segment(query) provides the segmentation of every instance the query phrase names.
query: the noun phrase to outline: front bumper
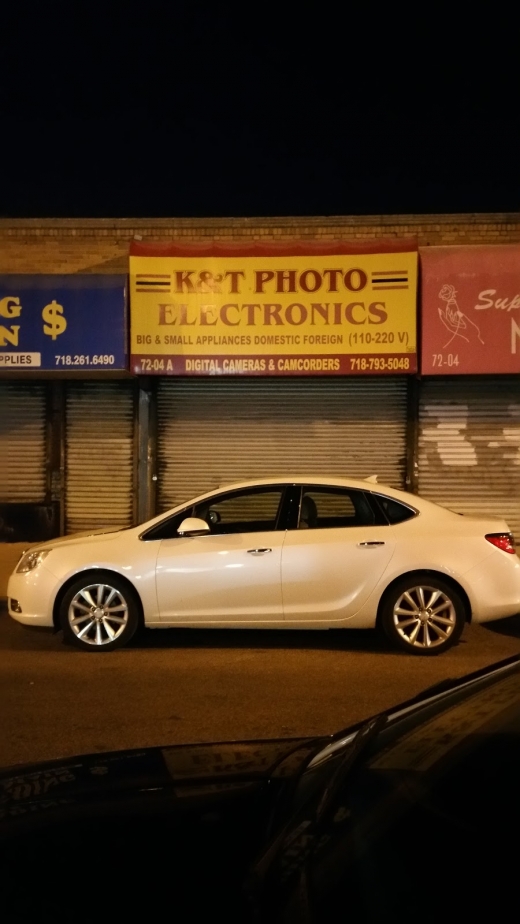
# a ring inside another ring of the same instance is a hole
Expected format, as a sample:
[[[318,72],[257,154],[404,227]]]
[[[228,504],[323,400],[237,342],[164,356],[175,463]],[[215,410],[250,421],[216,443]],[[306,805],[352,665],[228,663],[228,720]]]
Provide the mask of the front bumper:
[[[20,574],[14,573],[10,576],[7,587],[8,607],[9,615],[17,621],[25,625],[48,626],[53,627],[53,606],[57,581],[56,577],[52,574],[41,564],[34,571]],[[13,605],[13,601],[17,601],[18,606]]]

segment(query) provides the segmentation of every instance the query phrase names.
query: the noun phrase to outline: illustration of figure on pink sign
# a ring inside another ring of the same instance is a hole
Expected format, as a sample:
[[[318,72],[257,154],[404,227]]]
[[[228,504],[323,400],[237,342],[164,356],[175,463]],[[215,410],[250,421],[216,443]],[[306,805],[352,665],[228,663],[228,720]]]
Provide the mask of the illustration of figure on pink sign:
[[[454,286],[450,284],[444,284],[439,293],[439,298],[443,300],[446,304],[445,308],[438,307],[439,317],[442,323],[452,335],[443,348],[445,348],[450,345],[455,338],[459,337],[469,343],[470,339],[471,328],[473,328],[480,343],[484,343],[478,326],[465,314],[460,310],[456,298],[457,292]]]

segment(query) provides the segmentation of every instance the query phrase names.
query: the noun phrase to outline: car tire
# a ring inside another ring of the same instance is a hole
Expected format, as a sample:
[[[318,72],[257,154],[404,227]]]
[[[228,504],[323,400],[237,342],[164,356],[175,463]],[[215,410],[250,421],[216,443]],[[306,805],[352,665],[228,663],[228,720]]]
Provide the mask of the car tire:
[[[460,595],[452,585],[441,578],[427,573],[418,573],[404,578],[395,583],[385,595],[381,608],[381,626],[392,644],[410,653],[421,656],[432,656],[441,654],[457,642],[463,630],[466,619],[465,607]]]
[[[87,573],[69,586],[61,602],[60,609],[60,623],[63,630],[65,641],[84,651],[95,652],[104,652],[116,649],[128,644],[139,626],[139,605],[136,592],[122,579],[116,574],[100,571]]]

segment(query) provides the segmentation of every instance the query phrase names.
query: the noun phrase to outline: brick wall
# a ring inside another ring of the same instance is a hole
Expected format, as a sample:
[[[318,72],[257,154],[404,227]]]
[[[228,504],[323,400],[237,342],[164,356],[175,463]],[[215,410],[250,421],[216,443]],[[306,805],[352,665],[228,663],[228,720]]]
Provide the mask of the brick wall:
[[[486,214],[375,216],[342,216],[302,218],[136,219],[0,219],[0,274],[27,273],[127,273],[129,243],[136,235],[148,241],[175,240],[184,242],[210,239],[228,241],[274,240],[281,241],[294,239],[321,240],[339,239],[357,241],[385,238],[416,237],[420,246],[436,245],[512,243],[520,243],[520,213]]]

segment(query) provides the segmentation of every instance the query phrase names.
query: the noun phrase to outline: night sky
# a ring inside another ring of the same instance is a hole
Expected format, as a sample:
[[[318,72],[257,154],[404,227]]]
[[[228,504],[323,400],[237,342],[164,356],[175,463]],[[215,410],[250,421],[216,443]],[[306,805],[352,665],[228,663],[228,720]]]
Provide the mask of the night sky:
[[[51,3],[37,7],[21,4],[4,16],[0,84],[1,134],[0,215],[6,217],[186,217],[384,214],[520,210],[517,52],[507,47],[514,30],[503,21],[456,24],[438,12],[418,17],[417,10],[394,7],[383,15],[378,5],[365,5],[361,14],[351,6],[313,3],[294,5],[171,4],[94,6]]]

